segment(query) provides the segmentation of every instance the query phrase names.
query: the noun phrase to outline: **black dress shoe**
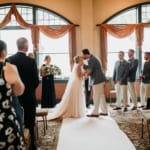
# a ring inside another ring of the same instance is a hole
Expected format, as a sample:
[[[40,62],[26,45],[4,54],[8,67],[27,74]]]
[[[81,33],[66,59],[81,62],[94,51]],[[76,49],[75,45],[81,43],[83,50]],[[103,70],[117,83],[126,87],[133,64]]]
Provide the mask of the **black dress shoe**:
[[[118,110],[122,108],[120,107],[117,107],[113,108],[113,110]]]
[[[99,115],[97,114],[91,114],[87,115],[87,117],[99,117]]]
[[[130,109],[132,110],[136,110],[137,108],[138,107],[134,106]]]
[[[127,107],[124,107],[123,111],[126,112],[127,111]]]
[[[103,112],[99,113],[99,115],[104,116],[108,116],[108,113],[101,113]]]
[[[142,110],[146,110],[150,109],[150,108],[144,107],[143,106]]]
[[[146,106],[142,105],[137,108],[144,108]]]

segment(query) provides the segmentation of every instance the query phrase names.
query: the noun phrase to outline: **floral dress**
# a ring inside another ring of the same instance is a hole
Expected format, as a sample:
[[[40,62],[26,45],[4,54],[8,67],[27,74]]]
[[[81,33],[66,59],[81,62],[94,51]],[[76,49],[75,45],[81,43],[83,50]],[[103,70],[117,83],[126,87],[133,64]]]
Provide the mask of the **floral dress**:
[[[7,83],[4,77],[4,70],[5,64],[1,62],[0,63],[0,149],[7,150],[23,150],[25,149],[24,144],[24,140],[22,136],[20,131],[20,127],[18,122],[16,118],[16,114],[13,107],[11,105],[11,98],[12,90],[11,85]]]

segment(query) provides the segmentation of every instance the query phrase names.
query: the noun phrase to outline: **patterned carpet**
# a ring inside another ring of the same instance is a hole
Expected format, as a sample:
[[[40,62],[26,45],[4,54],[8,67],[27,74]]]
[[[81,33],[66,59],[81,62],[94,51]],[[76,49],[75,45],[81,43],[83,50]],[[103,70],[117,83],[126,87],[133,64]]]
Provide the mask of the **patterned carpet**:
[[[120,110],[116,111],[115,111],[110,108],[109,113],[110,111],[110,116],[115,119],[119,126],[127,135],[136,147],[136,150],[150,150],[150,146],[148,142],[148,137],[147,132],[145,126],[144,127],[144,136],[142,140],[141,135],[141,114],[140,110],[130,111],[124,112]],[[39,135],[37,139],[37,144],[39,145],[39,149],[42,150],[56,150],[59,134],[60,129],[62,120],[60,119],[56,119],[58,120],[48,121],[48,128],[46,132],[46,134],[44,137],[43,126],[42,122],[40,122],[38,123],[39,129],[38,133]]]

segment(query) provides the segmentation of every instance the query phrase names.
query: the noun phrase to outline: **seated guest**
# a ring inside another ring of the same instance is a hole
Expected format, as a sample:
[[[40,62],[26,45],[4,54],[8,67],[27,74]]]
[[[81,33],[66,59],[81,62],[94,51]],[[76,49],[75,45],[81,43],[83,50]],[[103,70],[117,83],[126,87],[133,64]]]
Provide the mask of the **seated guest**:
[[[149,93],[150,89],[150,52],[145,52],[144,57],[145,60],[142,73],[139,78],[141,79],[141,88],[140,93],[141,101],[142,105],[141,103],[142,107],[144,103],[147,99],[147,103],[145,108],[143,109],[150,109],[150,91]]]
[[[20,95],[23,93],[24,89],[24,85],[21,80],[18,73],[17,68],[13,65],[7,62],[5,62],[5,58],[7,54],[7,48],[6,43],[0,40],[0,117],[1,115],[0,124],[0,149],[16,149],[17,147],[20,149],[25,149],[24,141],[22,135],[22,134],[20,131],[20,127],[16,117],[16,114],[13,107],[12,107],[11,103],[13,99],[12,98],[12,94],[16,96]]]

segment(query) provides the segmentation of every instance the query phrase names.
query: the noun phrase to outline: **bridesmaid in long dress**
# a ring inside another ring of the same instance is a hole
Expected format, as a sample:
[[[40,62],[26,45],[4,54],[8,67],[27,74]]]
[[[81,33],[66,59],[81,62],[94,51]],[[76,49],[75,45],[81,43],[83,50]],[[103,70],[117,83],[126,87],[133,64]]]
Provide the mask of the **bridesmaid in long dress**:
[[[42,92],[41,107],[44,108],[53,108],[56,104],[56,97],[55,93],[54,80],[54,76],[50,71],[51,67],[53,67],[53,65],[51,65],[51,57],[48,55],[46,55],[44,60],[45,62],[46,63],[42,65],[40,69],[40,75],[42,78]]]

